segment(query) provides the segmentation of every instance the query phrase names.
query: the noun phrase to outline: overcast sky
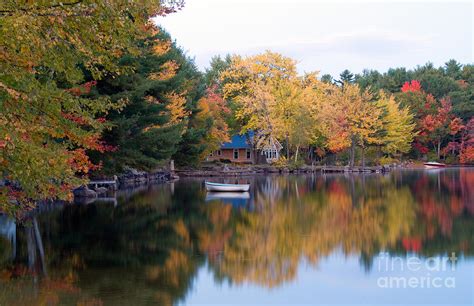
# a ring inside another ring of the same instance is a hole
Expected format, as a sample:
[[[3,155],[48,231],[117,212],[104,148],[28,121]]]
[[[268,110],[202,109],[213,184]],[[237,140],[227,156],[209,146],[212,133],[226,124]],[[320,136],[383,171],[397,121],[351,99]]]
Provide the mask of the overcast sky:
[[[453,58],[463,63],[474,63],[474,41],[473,37],[474,19],[474,1],[410,1],[394,0],[390,1],[328,0],[187,0],[186,5],[182,11],[157,20],[187,52],[189,56],[194,57],[199,68],[203,70],[208,66],[210,58],[215,55],[235,54],[250,55],[262,52],[268,49],[295,58],[298,62],[299,72],[316,71],[337,75],[346,68],[354,72],[361,72],[365,67],[385,71],[390,67],[411,67],[431,61],[438,66]]]

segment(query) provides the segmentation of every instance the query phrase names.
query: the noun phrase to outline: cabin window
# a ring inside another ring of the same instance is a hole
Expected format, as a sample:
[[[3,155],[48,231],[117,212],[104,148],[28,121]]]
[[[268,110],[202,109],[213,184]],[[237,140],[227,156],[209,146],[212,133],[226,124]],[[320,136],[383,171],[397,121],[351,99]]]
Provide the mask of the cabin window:
[[[213,152],[210,152],[209,157],[213,157]]]
[[[261,153],[268,159],[277,159],[278,157],[278,151],[274,149],[270,149],[272,150],[266,150]]]
[[[246,151],[246,157],[247,159],[251,159],[251,152],[248,148]]]
[[[222,155],[222,151],[221,150],[217,150],[217,156],[221,156]]]
[[[239,153],[238,149],[234,149],[233,154],[234,159],[239,159]]]

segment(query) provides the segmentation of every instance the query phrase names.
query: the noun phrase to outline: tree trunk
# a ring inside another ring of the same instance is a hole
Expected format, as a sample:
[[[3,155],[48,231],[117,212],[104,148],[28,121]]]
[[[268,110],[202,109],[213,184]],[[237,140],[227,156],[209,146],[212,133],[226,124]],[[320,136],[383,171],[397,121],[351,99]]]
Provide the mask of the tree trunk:
[[[299,146],[296,146],[295,159],[295,163],[297,163],[298,156],[299,150]]]
[[[440,160],[440,153],[441,141],[442,140],[438,139],[437,148],[437,159]]]
[[[361,150],[362,167],[364,170],[365,166],[365,145],[362,145]]]
[[[350,156],[350,160],[349,165],[351,168],[354,167],[355,155],[355,141],[354,137],[351,137],[351,141]]]
[[[286,155],[288,162],[290,158],[289,145],[289,136],[287,132],[286,137]]]
[[[454,145],[455,141],[455,135],[453,135],[452,144],[452,156],[456,155],[455,154],[455,149]]]
[[[259,153],[257,149],[256,145],[252,144],[252,156],[253,164],[258,164],[258,157]]]

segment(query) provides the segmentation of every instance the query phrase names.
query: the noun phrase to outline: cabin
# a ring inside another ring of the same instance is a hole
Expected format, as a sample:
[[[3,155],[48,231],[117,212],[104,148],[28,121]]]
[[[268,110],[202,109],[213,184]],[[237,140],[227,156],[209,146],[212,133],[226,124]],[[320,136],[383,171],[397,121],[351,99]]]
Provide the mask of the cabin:
[[[257,145],[263,149],[258,150],[255,152],[253,144],[254,138],[254,133],[251,131],[245,134],[237,134],[232,136],[230,142],[223,143],[219,149],[214,151],[207,157],[207,161],[229,161],[233,163],[249,164],[260,163],[272,163],[280,158],[280,152],[282,148],[281,144],[275,139],[271,138]]]
[[[222,161],[227,160],[233,163],[254,163],[253,157],[252,142],[252,134],[248,133],[249,134],[237,134],[232,136],[230,142],[223,143],[219,149],[213,152],[208,156],[207,161],[215,161],[219,160]]]

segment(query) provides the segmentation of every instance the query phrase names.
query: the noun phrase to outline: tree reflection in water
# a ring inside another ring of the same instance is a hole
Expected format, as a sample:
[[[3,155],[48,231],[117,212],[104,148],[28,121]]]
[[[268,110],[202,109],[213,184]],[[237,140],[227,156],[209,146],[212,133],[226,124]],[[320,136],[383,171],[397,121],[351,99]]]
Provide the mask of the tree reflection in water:
[[[425,257],[454,251],[469,258],[473,254],[474,210],[474,171],[469,169],[458,170],[395,172],[387,176],[376,175],[274,176],[253,178],[250,199],[243,200],[243,205],[236,205],[215,197],[207,202],[202,182],[197,180],[181,181],[172,187],[168,185],[156,186],[120,199],[116,208],[111,204],[70,205],[34,216],[21,226],[3,219],[0,223],[0,304],[71,304],[94,305],[155,304],[171,305],[183,300],[193,285],[199,268],[207,265],[213,272],[217,282],[228,282],[232,284],[252,283],[261,286],[272,287],[295,280],[299,264],[303,261],[317,266],[318,262],[336,251],[340,251],[349,256],[359,256],[362,266],[370,273],[372,260],[383,250],[395,255],[413,252]]]

